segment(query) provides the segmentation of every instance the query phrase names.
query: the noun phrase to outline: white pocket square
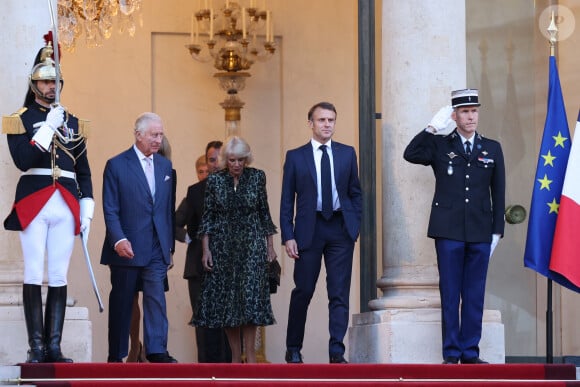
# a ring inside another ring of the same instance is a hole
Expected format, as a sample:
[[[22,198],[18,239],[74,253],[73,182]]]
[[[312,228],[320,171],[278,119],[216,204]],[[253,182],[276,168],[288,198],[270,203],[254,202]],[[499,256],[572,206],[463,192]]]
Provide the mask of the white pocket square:
[[[164,181],[167,181],[171,179],[171,177],[166,175],[164,179]]]

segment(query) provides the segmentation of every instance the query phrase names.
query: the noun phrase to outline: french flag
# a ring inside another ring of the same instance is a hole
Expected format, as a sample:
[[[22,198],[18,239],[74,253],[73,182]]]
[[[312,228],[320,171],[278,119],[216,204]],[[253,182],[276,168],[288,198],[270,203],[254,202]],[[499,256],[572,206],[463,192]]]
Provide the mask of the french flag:
[[[572,143],[563,185],[561,198],[555,230],[549,269],[563,276],[573,284],[580,287],[580,110],[574,134],[575,139]]]

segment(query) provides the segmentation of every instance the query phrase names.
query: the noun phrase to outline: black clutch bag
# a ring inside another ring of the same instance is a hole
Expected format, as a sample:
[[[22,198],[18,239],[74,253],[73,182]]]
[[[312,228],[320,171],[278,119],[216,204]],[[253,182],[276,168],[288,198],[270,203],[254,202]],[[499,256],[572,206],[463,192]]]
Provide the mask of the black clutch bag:
[[[273,260],[273,261],[268,263],[269,288],[270,293],[277,293],[277,289],[280,284],[281,268],[280,264],[277,260]]]

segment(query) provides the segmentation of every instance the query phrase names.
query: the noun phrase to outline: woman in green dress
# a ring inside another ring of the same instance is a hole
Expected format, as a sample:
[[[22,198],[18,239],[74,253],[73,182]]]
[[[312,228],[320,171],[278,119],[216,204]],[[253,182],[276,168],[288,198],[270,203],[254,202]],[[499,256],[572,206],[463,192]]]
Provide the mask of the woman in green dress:
[[[267,264],[277,258],[273,246],[273,235],[277,231],[270,214],[267,198],[265,173],[261,170],[249,167],[253,159],[249,145],[242,138],[235,136],[229,139],[222,148],[220,164],[224,167],[218,172],[210,175],[207,180],[204,203],[204,210],[198,234],[202,240],[203,250],[202,262],[205,272],[199,301],[194,320],[194,325],[210,328],[224,328],[232,351],[232,362],[241,362],[242,337],[247,363],[256,363],[255,342],[257,327],[275,324],[270,299]]]

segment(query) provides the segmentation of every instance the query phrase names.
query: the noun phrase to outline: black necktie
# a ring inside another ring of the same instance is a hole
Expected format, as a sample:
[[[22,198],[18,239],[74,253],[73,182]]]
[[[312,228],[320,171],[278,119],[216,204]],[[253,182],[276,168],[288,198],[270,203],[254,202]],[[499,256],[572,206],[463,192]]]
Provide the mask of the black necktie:
[[[465,152],[467,156],[470,156],[471,154],[471,144],[469,140],[468,139],[465,143]]]
[[[332,216],[333,212],[332,195],[332,187],[331,176],[330,159],[326,148],[328,147],[325,145],[321,145],[320,148],[322,150],[321,167],[321,179],[322,211],[322,215],[325,219],[329,220]]]

